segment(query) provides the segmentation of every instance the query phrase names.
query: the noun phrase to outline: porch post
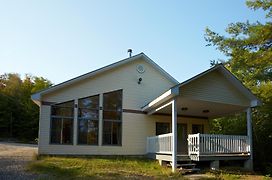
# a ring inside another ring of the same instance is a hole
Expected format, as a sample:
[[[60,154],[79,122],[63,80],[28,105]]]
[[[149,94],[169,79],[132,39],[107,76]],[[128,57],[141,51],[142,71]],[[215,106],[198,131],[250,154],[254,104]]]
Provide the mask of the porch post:
[[[249,107],[246,112],[247,116],[247,134],[249,146],[250,158],[245,163],[245,168],[249,170],[253,170],[253,143],[252,143],[253,141],[252,136],[253,138],[252,133],[252,121],[251,112],[251,108]]]
[[[175,98],[172,102],[172,172],[175,172],[177,167],[177,103]]]
[[[77,137],[78,131],[77,133],[78,129],[78,99],[75,99],[74,102],[75,106],[74,107],[74,116],[73,131],[73,145],[77,145]]]
[[[102,120],[103,122],[103,116],[102,118],[103,114],[103,109],[102,111],[103,105],[103,94],[99,94],[99,112],[98,127],[99,127],[98,132],[98,145],[101,146],[102,146],[103,142],[103,136],[102,138],[103,134],[103,124]]]

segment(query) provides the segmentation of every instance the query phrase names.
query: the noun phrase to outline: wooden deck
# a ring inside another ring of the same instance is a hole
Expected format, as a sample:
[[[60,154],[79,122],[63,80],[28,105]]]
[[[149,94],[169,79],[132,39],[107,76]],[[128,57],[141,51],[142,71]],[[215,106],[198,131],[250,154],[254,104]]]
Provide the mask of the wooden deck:
[[[153,153],[150,153],[146,155],[149,156],[147,157],[154,159],[160,160],[167,161],[171,162],[172,160],[172,155],[170,154]],[[177,157],[177,161],[191,161],[190,157],[188,155],[182,154],[178,154]]]
[[[206,161],[229,160],[246,160],[250,158],[250,153],[249,149],[248,136],[225,135],[203,134],[190,134],[188,137],[188,154],[177,153],[177,161]],[[166,161],[172,161],[172,144],[171,146],[172,138],[172,133],[171,133],[150,137],[147,138],[147,151],[148,157],[155,159]]]
[[[249,159],[250,155],[248,154],[219,154],[201,155],[199,156],[195,155],[195,157],[190,156],[185,154],[178,154],[177,157],[177,161],[208,161],[225,160],[245,160]],[[172,155],[170,154],[152,153],[149,153],[147,156],[150,158],[160,160],[171,162],[172,160]]]

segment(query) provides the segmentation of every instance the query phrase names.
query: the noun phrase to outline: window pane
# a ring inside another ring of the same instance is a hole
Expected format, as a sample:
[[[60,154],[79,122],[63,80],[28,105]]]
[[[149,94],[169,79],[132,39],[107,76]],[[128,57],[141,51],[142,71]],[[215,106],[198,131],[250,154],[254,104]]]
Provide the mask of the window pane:
[[[86,97],[86,98],[79,99],[78,104],[78,120],[79,118],[78,130],[79,134],[78,141],[79,144],[86,144],[97,145],[98,143],[98,130],[99,110],[99,95],[95,95],[97,96]]]
[[[73,123],[72,119],[67,119],[63,118],[63,123],[62,138],[62,144],[72,144],[73,142]]]
[[[78,144],[87,144],[87,138],[88,126],[88,122],[87,120],[79,119],[78,122]]]
[[[97,145],[98,143],[98,121],[94,120],[89,120],[88,123],[88,135],[87,139],[88,138],[87,140],[88,144]]]
[[[98,110],[94,110],[86,109],[79,108],[78,111],[78,117],[82,118],[86,118],[91,119],[98,120],[99,116],[99,112]]]
[[[61,107],[57,106],[52,106],[52,115],[56,116],[69,117],[73,117],[74,112],[74,108]]]
[[[98,143],[98,120],[79,119],[78,132],[78,143],[81,144],[86,144],[97,145]]]
[[[122,90],[117,90],[119,91],[116,91],[104,94],[103,97],[103,109],[108,110],[112,110],[121,111],[122,109]]]
[[[121,127],[122,123],[120,122],[122,119],[122,90],[112,92],[103,94],[103,140],[103,144],[108,145],[121,145],[121,132],[122,128]]]
[[[79,99],[78,103],[78,107],[81,108],[96,109],[98,110],[99,108],[99,95],[97,95],[95,96],[89,97],[81,99]]]
[[[170,123],[158,123],[157,121],[156,126],[156,135],[164,134],[169,133],[170,133]]]
[[[74,101],[67,101],[67,102],[56,104],[56,106],[63,107],[74,107]]]
[[[61,118],[52,118],[51,123],[51,143],[59,143],[57,144],[61,143],[61,128],[62,124],[61,126],[62,121]]]
[[[192,134],[196,134],[199,133],[203,134],[204,132],[204,126],[202,125],[197,125],[193,124],[192,127]]]
[[[103,118],[109,120],[121,120],[121,117],[122,113],[117,111],[108,111],[104,110],[103,113]]]
[[[58,116],[69,117],[73,117],[74,113],[74,101],[71,101],[67,102],[59,104],[53,105],[51,106],[52,110],[52,115]]]
[[[112,127],[112,144],[119,145],[121,145],[121,123],[119,122],[113,122]]]
[[[72,144],[73,140],[73,130],[74,110],[74,101],[68,101],[70,102],[59,103],[61,104],[56,104],[51,106],[51,133],[50,135],[51,139],[51,143],[66,144]]]
[[[112,144],[111,137],[112,122],[110,121],[104,121],[103,126],[103,144]]]

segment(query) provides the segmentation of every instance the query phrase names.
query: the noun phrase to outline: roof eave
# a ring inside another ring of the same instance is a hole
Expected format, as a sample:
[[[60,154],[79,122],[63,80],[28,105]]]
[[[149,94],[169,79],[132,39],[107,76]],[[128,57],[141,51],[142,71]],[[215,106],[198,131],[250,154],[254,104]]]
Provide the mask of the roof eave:
[[[150,110],[155,108],[162,104],[167,102],[174,98],[175,97],[179,95],[179,88],[173,87],[149,103],[141,108],[143,110],[141,111],[148,112]]]

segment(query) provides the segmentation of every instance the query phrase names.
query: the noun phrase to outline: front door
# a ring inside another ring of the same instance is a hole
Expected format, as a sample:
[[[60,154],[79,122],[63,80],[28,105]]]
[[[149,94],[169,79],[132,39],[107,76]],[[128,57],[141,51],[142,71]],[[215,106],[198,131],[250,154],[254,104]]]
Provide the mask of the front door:
[[[187,145],[188,147],[187,136],[188,136],[187,133],[187,124],[183,124],[179,123],[177,125],[177,139],[178,143],[177,152],[180,154],[186,154],[188,153],[188,149]]]

